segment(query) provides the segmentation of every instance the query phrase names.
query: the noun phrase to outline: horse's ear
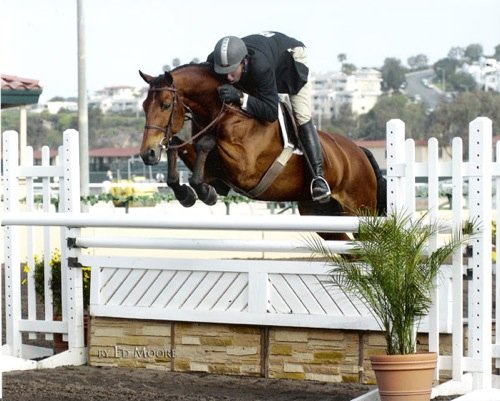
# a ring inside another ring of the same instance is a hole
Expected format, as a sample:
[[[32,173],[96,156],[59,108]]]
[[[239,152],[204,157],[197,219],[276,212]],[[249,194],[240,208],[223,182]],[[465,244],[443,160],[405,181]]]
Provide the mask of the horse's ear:
[[[140,75],[146,83],[150,84],[150,83],[153,79],[155,77],[149,76],[151,75],[146,74],[139,70],[139,73]]]
[[[164,77],[167,82],[167,86],[168,84],[169,86],[173,84],[173,78],[171,74],[167,71],[164,72]]]

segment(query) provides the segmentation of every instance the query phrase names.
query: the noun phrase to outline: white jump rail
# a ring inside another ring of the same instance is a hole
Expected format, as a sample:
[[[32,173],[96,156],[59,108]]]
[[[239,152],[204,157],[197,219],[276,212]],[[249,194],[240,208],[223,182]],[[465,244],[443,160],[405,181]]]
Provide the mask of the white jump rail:
[[[10,213],[2,218],[2,225],[14,225],[63,226],[74,228],[95,227],[157,228],[162,229],[176,229],[207,230],[268,231],[339,232],[357,232],[360,220],[356,217],[341,216],[337,217],[313,216],[297,216],[271,215],[264,218],[256,218],[256,216],[205,216],[201,219],[195,216],[168,216],[168,215],[148,217],[143,216],[139,217],[124,214],[119,217],[93,216],[86,213],[47,213],[43,214],[37,213]]]
[[[138,228],[178,230],[187,229],[191,230],[244,231],[283,231],[306,232],[356,232],[359,225],[359,219],[355,217],[346,217],[288,216],[267,216],[263,218],[240,216],[207,216],[202,219],[195,217],[164,216],[160,218],[156,217],[136,217],[128,215],[117,218],[107,218],[103,216],[90,216],[84,213],[80,214],[50,213],[43,214],[35,213],[11,213],[2,220],[2,224],[6,226],[63,226],[69,228],[101,227],[114,228]],[[246,240],[155,238],[121,237],[117,238],[77,237],[74,241],[73,246],[83,248],[119,248],[223,251],[276,252],[287,252],[298,253],[311,252],[305,241],[275,240]],[[354,247],[350,241],[327,241],[324,246],[332,252],[348,252]]]

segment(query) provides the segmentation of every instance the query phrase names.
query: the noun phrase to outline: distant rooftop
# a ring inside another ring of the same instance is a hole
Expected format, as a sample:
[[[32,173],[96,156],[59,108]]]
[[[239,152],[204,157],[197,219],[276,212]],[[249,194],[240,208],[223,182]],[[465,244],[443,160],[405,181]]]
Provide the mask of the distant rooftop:
[[[90,149],[89,153],[89,157],[107,157],[122,158],[135,156],[139,155],[140,151],[139,147],[128,147],[122,148],[106,147],[104,148],[100,148]],[[42,153],[40,149],[38,149],[33,151],[35,160],[40,160],[42,156]],[[55,157],[58,153],[57,149],[50,149],[50,158]]]
[[[108,147],[104,148],[100,148],[92,149],[88,152],[90,157],[128,157],[132,156],[139,155],[140,152],[139,147],[133,147],[119,148]]]
[[[23,105],[36,104],[43,89],[39,84],[39,80],[34,79],[2,74],[1,77],[1,98],[0,100],[2,109],[6,108],[22,106]]]

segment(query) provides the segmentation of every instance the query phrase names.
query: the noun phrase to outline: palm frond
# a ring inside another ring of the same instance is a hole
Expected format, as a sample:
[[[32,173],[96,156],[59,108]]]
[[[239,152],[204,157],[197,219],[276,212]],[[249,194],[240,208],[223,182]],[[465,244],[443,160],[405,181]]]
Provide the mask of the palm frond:
[[[329,272],[329,283],[357,297],[367,305],[385,334],[387,342],[387,353],[392,354],[413,352],[415,346],[414,329],[422,317],[426,316],[432,303],[431,292],[435,285],[440,267],[451,254],[463,245],[467,237],[462,229],[453,234],[448,242],[427,255],[426,250],[430,239],[439,234],[444,228],[437,223],[427,224],[425,214],[414,221],[409,214],[395,213],[384,218],[366,215],[361,217],[357,238],[353,243],[352,257],[348,258],[331,252],[320,238],[311,237],[306,242],[313,255],[324,257],[331,268]]]

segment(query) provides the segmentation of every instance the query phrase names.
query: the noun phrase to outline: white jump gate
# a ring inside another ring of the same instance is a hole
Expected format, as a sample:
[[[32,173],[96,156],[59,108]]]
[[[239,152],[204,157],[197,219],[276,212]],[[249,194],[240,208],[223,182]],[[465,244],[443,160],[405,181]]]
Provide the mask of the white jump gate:
[[[415,213],[415,184],[418,177],[426,177],[428,182],[428,211],[430,220],[442,219],[439,208],[439,180],[445,178],[452,179],[452,228],[469,219],[480,224],[480,230],[474,236],[470,244],[468,266],[464,268],[462,253],[457,251],[453,257],[451,298],[448,302],[451,313],[448,317],[453,331],[452,356],[439,355],[436,379],[440,370],[452,370],[452,380],[434,389],[433,395],[440,395],[469,393],[463,400],[500,400],[500,385],[499,376],[492,374],[492,358],[496,358],[495,366],[500,368],[500,333],[498,329],[492,344],[492,302],[499,306],[500,292],[496,290],[495,299],[492,293],[492,279],[494,270],[492,264],[492,219],[499,221],[499,211],[493,216],[493,204],[500,206],[500,147],[497,142],[495,163],[492,158],[492,121],[481,116],[469,124],[468,161],[463,161],[463,146],[461,138],[454,138],[452,144],[452,162],[439,162],[439,152],[438,141],[434,138],[429,139],[427,160],[415,163],[415,145],[413,139],[404,140],[404,123],[399,120],[390,120],[387,125],[387,160],[388,198],[389,208],[404,209]],[[438,286],[434,299],[434,303],[429,316],[429,347],[431,351],[439,351],[439,332],[436,328],[440,318],[442,297],[437,296]],[[463,316],[463,278],[468,271],[472,272],[468,288],[468,316]],[[492,185],[494,181],[497,194],[493,200]],[[497,306],[494,320],[498,321],[500,310]],[[467,198],[468,214],[464,208],[464,197]],[[464,183],[468,184],[468,192],[464,195]],[[430,245],[431,249],[436,245],[436,238]],[[498,232],[495,242],[498,248],[499,238]],[[497,289],[500,278],[495,275]],[[472,389],[480,391],[470,393]]]
[[[6,337],[3,347],[2,370],[22,369],[38,367],[52,367],[62,365],[78,365],[86,362],[83,334],[83,315],[81,281],[81,269],[68,267],[67,259],[69,255],[64,240],[69,230],[61,225],[61,244],[51,239],[50,227],[46,226],[41,232],[32,227],[27,227],[26,244],[21,244],[20,227],[15,225],[6,225],[4,229],[4,261],[5,283]],[[63,136],[63,145],[59,150],[59,163],[51,166],[49,147],[42,148],[42,165],[36,167],[33,163],[33,148],[27,147],[26,155],[27,165],[19,166],[18,135],[13,131],[8,131],[3,134],[3,192],[4,216],[19,212],[21,208],[38,215],[48,213],[51,207],[51,184],[56,180],[59,184],[59,212],[74,213],[80,211],[78,133],[74,130],[66,130]],[[61,250],[62,313],[61,320],[54,320],[52,301],[50,256],[54,247]],[[46,333],[46,340],[53,340],[53,333],[61,333],[68,342],[68,351],[37,361],[30,360],[50,356],[53,352],[49,349],[23,344],[22,333],[28,333],[30,340],[38,333]],[[37,247],[43,249],[44,256],[44,284],[45,300],[41,319],[36,307],[34,268],[34,251]],[[21,262],[25,262],[28,269],[26,288],[27,305],[23,314],[21,300]],[[36,179],[42,180],[42,210],[36,210],[34,183]],[[26,251],[25,259],[21,259],[21,250],[25,245]],[[19,201],[25,199],[24,205]]]
[[[324,282],[329,268],[322,263],[305,261],[194,259],[187,258],[131,258],[83,254],[80,247],[190,249],[217,249],[255,251],[305,252],[305,243],[225,240],[147,239],[128,237],[119,239],[82,237],[79,228],[84,227],[146,227],[171,230],[193,228],[211,230],[356,231],[358,219],[290,216],[267,216],[263,219],[228,216],[204,219],[161,216],[140,219],[124,215],[118,220],[78,213],[78,168],[50,168],[45,170],[59,171],[65,202],[61,213],[17,213],[16,177],[46,176],[33,167],[21,168],[10,162],[6,186],[14,188],[5,199],[6,211],[2,220],[6,233],[6,273],[10,271],[6,285],[12,297],[19,297],[19,257],[8,238],[15,238],[17,225],[54,226],[65,227],[61,236],[65,256],[77,257],[81,265],[92,266],[91,315],[131,318],[146,318],[171,320],[373,330],[378,328],[364,306],[336,289],[326,287]],[[416,163],[414,141],[404,138],[404,122],[393,120],[387,123],[388,208],[415,211],[415,178],[428,176],[429,192],[429,219],[440,219],[438,184],[440,178],[451,177],[453,184],[453,225],[458,226],[466,217],[463,210],[463,179],[469,182],[469,216],[481,222],[482,228],[474,240],[470,262],[473,273],[469,317],[464,320],[462,309],[462,255],[458,251],[447,276],[441,279],[430,316],[422,329],[429,330],[431,351],[439,350],[439,332],[453,333],[453,356],[439,356],[439,369],[452,370],[453,380],[436,390],[436,394],[466,392],[472,389],[488,389],[499,386],[492,374],[492,357],[500,358],[500,348],[490,341],[492,332],[491,195],[492,176],[496,179],[498,205],[500,167],[491,158],[492,129],[490,119],[478,118],[470,124],[469,161],[463,163],[461,139],[453,140],[453,161],[445,164],[438,161],[439,148],[436,139],[429,139],[428,161]],[[81,287],[70,285],[65,290],[67,298],[63,323],[53,322],[49,313],[42,322],[19,318],[20,302],[11,300],[6,350],[14,357],[27,356],[19,336],[24,331],[63,332],[68,334],[71,363],[84,363],[82,326]],[[4,134],[4,149],[12,155],[18,142],[12,131]],[[80,283],[81,271],[77,268],[68,267],[65,259],[65,269],[68,282]],[[63,147],[64,162],[74,162],[77,149]],[[465,356],[463,344],[464,323],[468,323],[468,350]],[[65,145],[77,142],[75,133],[65,132]],[[64,241],[73,237],[73,247],[67,250]],[[344,249],[348,244],[328,244],[336,249]],[[437,237],[429,247],[437,246]]]

